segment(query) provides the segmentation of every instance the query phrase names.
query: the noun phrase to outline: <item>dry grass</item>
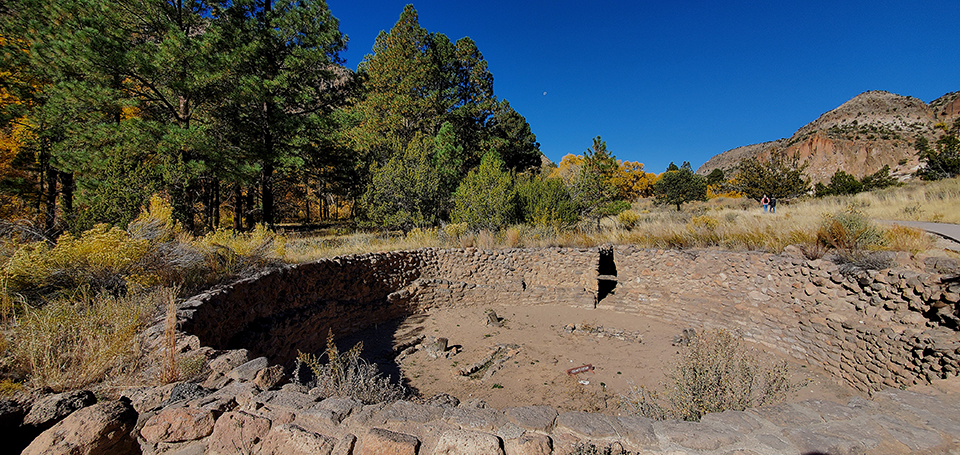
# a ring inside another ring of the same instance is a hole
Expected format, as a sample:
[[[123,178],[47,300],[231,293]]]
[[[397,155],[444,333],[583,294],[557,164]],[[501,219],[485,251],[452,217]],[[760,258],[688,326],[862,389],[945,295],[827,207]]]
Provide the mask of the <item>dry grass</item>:
[[[436,229],[414,230],[409,233],[360,233],[351,235],[295,239],[288,242],[285,259],[290,262],[304,262],[337,255],[389,250],[415,249],[425,247],[459,248],[568,247],[586,247],[607,244],[631,244],[648,248],[718,248],[736,251],[758,251],[779,252],[789,245],[798,245],[815,255],[818,251],[817,234],[825,217],[853,210],[862,213],[868,218],[881,220],[919,220],[960,224],[960,211],[952,210],[960,201],[960,178],[935,182],[917,182],[858,195],[817,199],[809,198],[781,202],[775,214],[765,214],[756,202],[748,199],[723,197],[685,204],[680,212],[668,207],[657,207],[648,199],[634,203],[632,209],[619,216],[604,219],[598,231],[592,223],[585,223],[568,230],[518,224],[498,233],[467,231],[465,225],[451,224]],[[892,228],[880,228],[887,241],[884,248],[899,251],[922,252],[930,249],[930,237],[920,231]]]
[[[18,324],[12,330],[9,354],[3,361],[10,362],[5,366],[14,378],[24,378],[30,387],[47,388],[57,391],[71,390],[127,374],[142,354],[137,340],[140,331],[163,302],[170,298],[170,289],[160,289],[150,293],[117,297],[104,294],[94,295],[78,294],[70,298],[61,298],[37,309],[29,308],[18,317]]]

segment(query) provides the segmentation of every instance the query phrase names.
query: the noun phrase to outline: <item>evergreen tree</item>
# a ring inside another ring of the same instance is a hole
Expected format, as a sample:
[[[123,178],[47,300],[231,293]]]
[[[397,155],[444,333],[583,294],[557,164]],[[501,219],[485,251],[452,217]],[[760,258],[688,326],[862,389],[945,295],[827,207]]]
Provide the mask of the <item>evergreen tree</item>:
[[[707,181],[705,177],[698,175],[694,173],[689,162],[684,162],[682,166],[678,167],[674,170],[667,170],[656,182],[653,189],[656,204],[674,204],[679,212],[681,205],[686,202],[706,200]],[[672,167],[676,167],[672,162]]]
[[[276,220],[274,187],[277,173],[301,172],[308,161],[316,168],[342,164],[339,159],[325,159],[317,154],[331,149],[318,145],[330,131],[331,121],[327,118],[341,100],[337,89],[350,77],[337,66],[341,61],[338,53],[345,48],[346,38],[340,33],[337,19],[333,17],[324,0],[238,0],[227,3],[221,19],[226,50],[234,65],[227,79],[231,87],[218,111],[230,135],[230,142],[254,163],[246,173],[256,173],[260,191],[262,221],[271,226]]]
[[[612,180],[618,169],[618,164],[615,157],[608,152],[606,144],[598,135],[593,141],[592,148],[587,150],[584,155],[583,162],[572,189],[573,196],[580,209],[582,218],[591,218],[595,220],[597,229],[600,229],[600,220],[606,216],[614,215],[627,208],[620,204],[616,204],[618,193],[618,189]]]
[[[400,228],[405,230],[437,223],[441,200],[441,175],[435,166],[432,156],[433,139],[428,137],[421,137],[408,143],[403,154],[394,155],[385,165],[373,164],[371,170],[371,181],[360,201],[368,220],[377,226]]]
[[[365,92],[353,110],[358,113],[360,123],[350,132],[354,147],[369,156],[368,160],[383,162],[396,152],[390,145],[408,142],[418,135],[437,136],[442,125],[449,122],[463,149],[465,169],[476,167],[485,151],[497,149],[512,170],[526,169],[540,164],[539,147],[525,119],[503,101],[498,101],[493,92],[493,78],[482,55],[472,39],[465,37],[453,42],[443,34],[429,32],[420,26],[416,10],[408,4],[392,29],[378,35],[371,53],[360,64],[359,71],[365,79]]]
[[[882,168],[873,174],[864,177],[861,181],[864,191],[870,191],[876,189],[880,189],[899,184],[898,183],[897,179],[891,176],[890,175],[890,166],[885,164]]]
[[[534,176],[527,175],[518,177],[516,187],[518,210],[519,214],[517,218],[531,225],[561,228],[572,226],[579,221],[579,209],[570,195],[564,182],[558,178],[551,178],[538,175]]]
[[[810,184],[804,173],[806,163],[800,164],[798,155],[789,158],[775,155],[768,161],[761,161],[755,158],[744,159],[738,166],[736,176],[730,184],[731,188],[758,202],[765,195],[781,199],[792,198],[807,193],[810,189]]]
[[[922,180],[937,180],[954,177],[960,175],[960,119],[957,119],[949,130],[944,124],[940,125],[943,131],[941,137],[938,138],[932,148],[926,138],[918,137],[915,144],[922,166],[916,173]]]
[[[451,218],[454,223],[466,223],[473,229],[497,230],[515,221],[516,205],[513,188],[513,178],[509,171],[504,169],[504,163],[495,152],[488,152],[482,159],[480,165],[469,172],[457,189],[454,198],[454,207]]]

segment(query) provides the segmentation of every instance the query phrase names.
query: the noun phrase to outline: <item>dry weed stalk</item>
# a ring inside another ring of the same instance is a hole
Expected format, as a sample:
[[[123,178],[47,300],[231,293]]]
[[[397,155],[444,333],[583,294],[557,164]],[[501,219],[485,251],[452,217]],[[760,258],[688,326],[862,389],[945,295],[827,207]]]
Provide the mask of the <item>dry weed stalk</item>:
[[[174,291],[165,296],[165,315],[164,338],[164,359],[161,380],[162,383],[170,383],[178,380],[180,376],[176,355],[176,328],[177,324],[176,301],[176,292]]]

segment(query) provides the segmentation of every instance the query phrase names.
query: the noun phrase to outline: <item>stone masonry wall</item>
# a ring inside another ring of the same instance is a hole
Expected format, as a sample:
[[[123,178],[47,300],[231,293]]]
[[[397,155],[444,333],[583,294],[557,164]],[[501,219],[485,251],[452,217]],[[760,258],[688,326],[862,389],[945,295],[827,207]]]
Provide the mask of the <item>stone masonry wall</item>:
[[[470,248],[455,250],[427,249],[346,256],[293,266],[242,281],[201,294],[180,305],[183,330],[200,338],[204,344],[217,349],[249,349],[252,355],[268,357],[273,363],[288,364],[300,351],[311,352],[322,350],[329,329],[337,335],[347,334],[434,307],[507,301],[529,303],[561,303],[593,308],[597,286],[597,249],[567,249],[563,248],[490,252]]]
[[[618,247],[616,251],[618,270],[618,283],[615,292],[598,303],[598,308],[640,314],[658,319],[705,327],[740,330],[746,338],[777,349],[804,361],[819,364],[861,390],[878,390],[887,386],[899,386],[957,375],[960,346],[957,321],[960,286],[941,275],[904,268],[844,275],[835,264],[827,261],[758,253],[735,254],[710,251],[657,251]]]
[[[844,275],[834,263],[786,255],[708,251],[646,250],[620,245],[613,250],[610,276],[599,277],[600,250],[596,248],[556,248],[485,251],[477,249],[428,249],[347,256],[290,267],[197,296],[182,306],[185,330],[199,337],[203,343],[218,349],[244,348],[282,364],[290,361],[298,350],[308,352],[322,349],[329,328],[338,336],[435,307],[489,304],[499,302],[515,304],[561,304],[638,314],[697,327],[739,330],[748,339],[782,351],[804,361],[817,363],[861,390],[875,390],[957,375],[960,361],[960,339],[958,335],[960,284],[949,275],[903,268]],[[598,278],[612,279],[616,287],[598,300]]]

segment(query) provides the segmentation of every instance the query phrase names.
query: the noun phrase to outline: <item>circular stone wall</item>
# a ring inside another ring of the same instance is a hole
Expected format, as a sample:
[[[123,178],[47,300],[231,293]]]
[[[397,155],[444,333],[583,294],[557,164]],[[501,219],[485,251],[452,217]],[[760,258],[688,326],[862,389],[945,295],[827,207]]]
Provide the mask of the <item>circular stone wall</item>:
[[[288,267],[198,295],[178,307],[183,329],[214,349],[248,349],[253,356],[266,356],[272,363],[289,364],[299,351],[314,352],[324,348],[328,329],[340,336],[434,308],[509,302],[516,305],[566,305],[635,314],[664,321],[741,331],[747,339],[776,349],[803,361],[818,364],[862,391],[877,390],[957,375],[960,346],[958,333],[960,286],[956,281],[957,262],[929,260],[924,273],[910,267],[845,275],[832,262],[760,253],[652,250],[620,246],[607,248],[553,248],[486,251],[475,249],[427,249],[346,256]]]

